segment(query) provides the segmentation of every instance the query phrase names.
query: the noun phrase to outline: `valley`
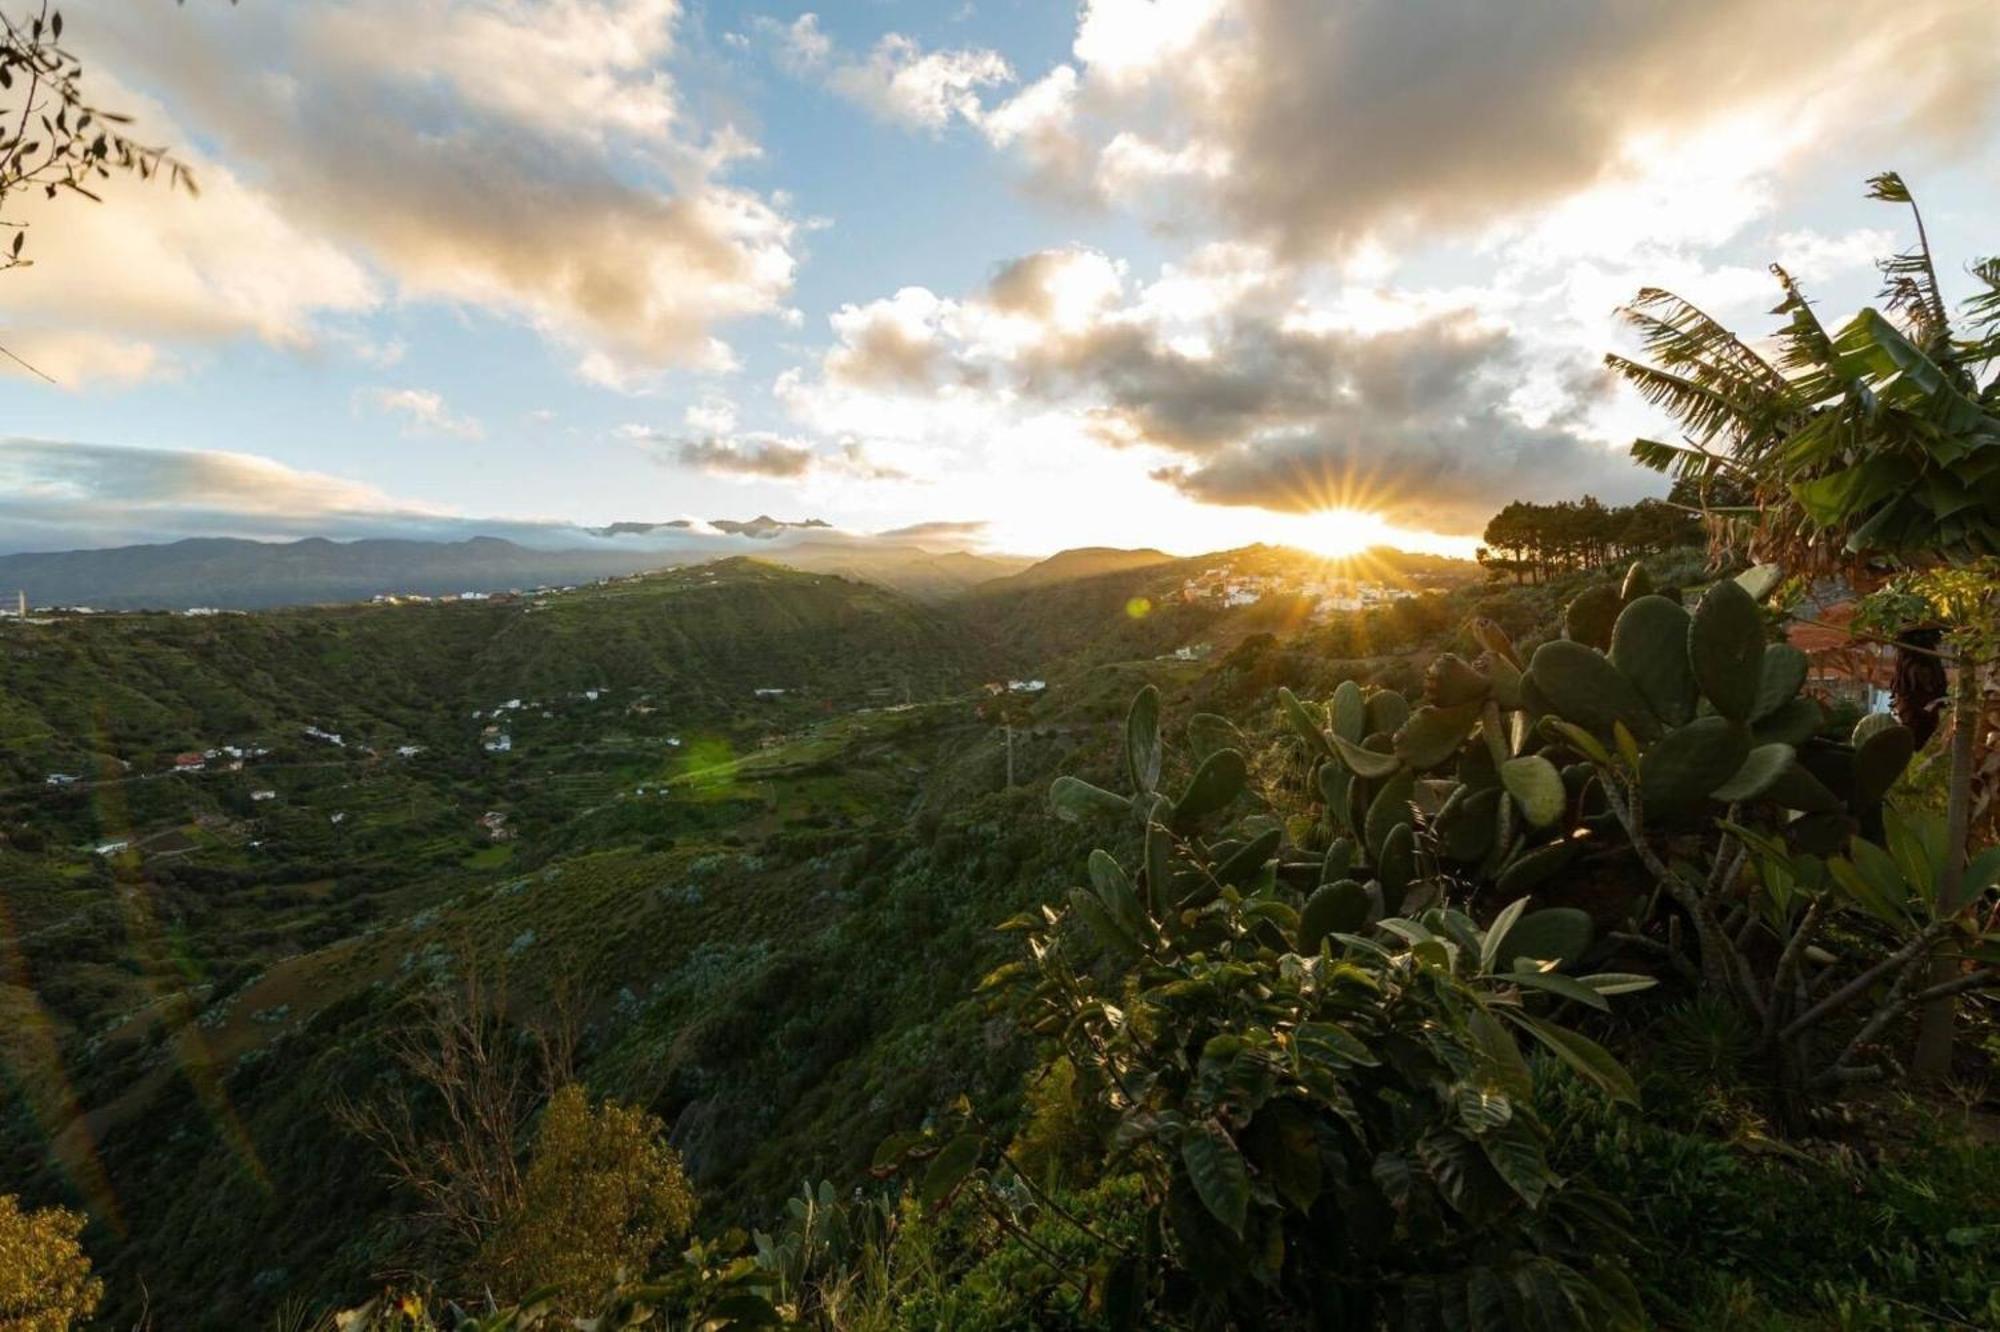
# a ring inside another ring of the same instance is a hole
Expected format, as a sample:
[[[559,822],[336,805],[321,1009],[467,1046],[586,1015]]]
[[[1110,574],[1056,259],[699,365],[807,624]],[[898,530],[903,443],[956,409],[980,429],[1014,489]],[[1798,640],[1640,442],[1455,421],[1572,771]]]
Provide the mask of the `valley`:
[[[169,1325],[248,1290],[265,1306],[365,1290],[393,1251],[398,1199],[368,1144],[340,1124],[337,1109],[396,1073],[384,1053],[416,995],[476,978],[527,1019],[560,1004],[578,1027],[578,1068],[594,1088],[661,1112],[710,1210],[752,1223],[807,1177],[849,1177],[886,1133],[961,1093],[1003,1096],[1021,1074],[1023,1051],[980,1036],[989,1021],[969,984],[1007,951],[993,924],[1059,891],[1080,842],[1043,808],[1047,779],[1106,753],[1111,723],[1138,684],[1225,699],[1245,668],[1368,620],[1386,650],[1408,650],[1457,613],[1466,574],[1432,567],[1435,591],[1361,615],[1319,615],[1288,588],[1328,576],[1312,557],[1258,548],[1195,560],[1064,561],[1072,572],[935,603],[874,585],[740,558],[509,600],[335,606],[237,615],[71,614],[0,623],[5,1048],[14,1097],[0,1126],[0,1169],[32,1198],[87,1205],[114,1313],[144,1296]],[[1234,607],[1185,589],[1219,565],[1271,593]],[[982,702],[1031,677],[1009,737],[982,713]]]

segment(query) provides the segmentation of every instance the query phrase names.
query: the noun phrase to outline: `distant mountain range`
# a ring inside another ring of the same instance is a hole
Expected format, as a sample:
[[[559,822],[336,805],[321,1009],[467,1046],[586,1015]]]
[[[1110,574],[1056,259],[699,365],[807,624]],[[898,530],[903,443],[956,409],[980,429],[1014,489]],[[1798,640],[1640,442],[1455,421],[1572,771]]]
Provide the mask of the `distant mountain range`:
[[[107,610],[214,608],[244,609],[363,600],[379,594],[453,595],[567,585],[743,555],[808,572],[834,574],[934,603],[966,594],[1003,595],[1189,564],[1154,548],[1074,547],[1041,560],[930,549],[893,540],[847,536],[818,519],[792,523],[763,515],[747,521],[620,523],[589,531],[594,544],[551,549],[485,536],[454,542],[389,539],[335,541],[319,537],[281,544],[233,538],[193,538],[165,544],[0,556],[0,607],[24,592],[31,606],[86,606]],[[1375,576],[1474,570],[1464,561],[1378,549],[1358,558],[1355,571]],[[1300,557],[1275,546],[1226,553],[1244,572],[1263,560],[1294,561]]]
[[[1065,550],[985,585],[981,590],[996,592],[1021,590],[1084,578],[1124,572],[1172,563],[1176,558],[1153,548],[1125,549],[1102,547],[1081,547]]]
[[[642,546],[543,550],[488,536],[453,543],[375,538],[339,543],[318,537],[284,544],[227,538],[195,538],[167,544],[0,556],[0,604],[12,604],[18,589],[33,606],[86,606],[108,610],[213,608],[242,609],[360,600],[380,594],[409,593],[434,596],[572,584],[720,558],[729,552],[709,547],[676,550]],[[784,523],[763,516],[745,523],[724,520],[710,526],[759,542],[758,556],[806,571],[832,573],[893,588],[922,600],[942,599],[1022,568],[1026,560],[863,541],[806,540],[779,546],[774,538],[830,529],[824,522]],[[628,524],[600,530],[599,536],[642,535],[691,524]]]

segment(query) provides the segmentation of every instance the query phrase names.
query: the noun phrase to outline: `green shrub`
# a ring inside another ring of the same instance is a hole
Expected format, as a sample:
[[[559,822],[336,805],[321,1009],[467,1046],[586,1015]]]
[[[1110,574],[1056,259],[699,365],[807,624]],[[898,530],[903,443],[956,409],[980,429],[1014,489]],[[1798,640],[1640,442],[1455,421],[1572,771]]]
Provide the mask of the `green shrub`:
[[[1557,1076],[1540,1082],[1538,1102],[1553,1135],[1552,1156],[1558,1165],[1629,1201],[1642,1243],[1631,1248],[1632,1271],[1650,1313],[1662,1326],[1694,1328],[1898,1328],[1944,1326],[2000,1327],[2000,1145],[1979,1141],[1929,1115],[1917,1114],[1910,1141],[1865,1155],[1839,1147],[1805,1150],[1759,1137],[1732,1144],[1689,1124],[1614,1114],[1576,1080]],[[1653,1105],[1672,1103],[1664,1085]]]

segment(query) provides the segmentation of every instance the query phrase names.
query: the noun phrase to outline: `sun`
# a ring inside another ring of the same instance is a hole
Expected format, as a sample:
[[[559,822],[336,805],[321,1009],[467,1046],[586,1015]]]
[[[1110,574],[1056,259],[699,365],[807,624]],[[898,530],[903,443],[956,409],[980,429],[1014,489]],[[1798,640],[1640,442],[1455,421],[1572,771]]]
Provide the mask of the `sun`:
[[[1372,546],[1391,543],[1393,532],[1380,516],[1363,510],[1344,508],[1330,508],[1309,513],[1291,516],[1285,524],[1287,530],[1282,539],[1284,543],[1322,556],[1338,557],[1356,555]]]

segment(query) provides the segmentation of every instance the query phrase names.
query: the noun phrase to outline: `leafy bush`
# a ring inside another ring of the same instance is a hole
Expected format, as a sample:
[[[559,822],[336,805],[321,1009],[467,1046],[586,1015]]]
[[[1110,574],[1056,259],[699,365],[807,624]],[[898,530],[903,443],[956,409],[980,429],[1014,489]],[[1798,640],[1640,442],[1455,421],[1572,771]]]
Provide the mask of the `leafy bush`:
[[[516,1209],[502,1220],[481,1254],[481,1265],[493,1278],[493,1289],[518,1296],[543,1287],[559,1288],[558,1306],[579,1310],[625,1275],[642,1272],[666,1246],[688,1235],[697,1205],[676,1153],[663,1142],[663,1124],[645,1112],[609,1101],[593,1106],[583,1088],[572,1084],[557,1091],[543,1111]]]
[[[1407,880],[1370,889],[1342,877],[1352,845],[1321,862],[1285,862],[1275,820],[1244,820],[1245,838],[1203,837],[1245,790],[1245,762],[1235,748],[1211,748],[1177,800],[1158,792],[1163,759],[1156,694],[1136,698],[1126,727],[1131,798],[1063,779],[1055,795],[1071,811],[1143,818],[1143,858],[1136,878],[1100,849],[1065,907],[1016,917],[1032,960],[1000,967],[985,985],[1018,989],[1028,1030],[1053,1042],[1073,1071],[1074,1122],[1095,1124],[1107,1171],[1138,1176],[1144,1205],[1136,1243],[1109,1242],[1062,1206],[977,1123],[886,1144],[879,1164],[923,1161],[918,1198],[937,1207],[971,1186],[996,1224],[1080,1290],[1088,1284],[1110,1325],[1360,1325],[1388,1315],[1414,1328],[1462,1324],[1613,1327],[1637,1318],[1637,1304],[1616,1260],[1623,1214],[1607,1196],[1564,1180],[1549,1166],[1518,1035],[1542,1045],[1614,1096],[1631,1099],[1630,1078],[1603,1049],[1540,1010],[1564,999],[1603,1009],[1606,995],[1651,985],[1643,976],[1564,974],[1565,919],[1509,906],[1487,931],[1445,904],[1368,922],[1382,900],[1403,901]],[[1065,1272],[1061,1253],[1034,1236],[1035,1214],[1053,1212],[1106,1251],[1092,1271]]]
[[[58,1207],[24,1213],[14,1195],[0,1195],[0,1332],[64,1332],[90,1318],[103,1298],[103,1283],[92,1275],[91,1264],[78,1241],[86,1221],[80,1214]]]
[[[1632,1250],[1633,1271],[1648,1306],[1663,1324],[1690,1328],[2000,1326],[2000,1150],[1919,1113],[1911,1142],[1864,1155],[1840,1147],[1809,1152],[1765,1140],[1731,1144],[1672,1116],[1673,1091],[1663,1082],[1646,1118],[1612,1114],[1576,1080],[1553,1076],[1540,1084],[1538,1103],[1553,1134],[1551,1153],[1558,1164],[1631,1201],[1637,1229],[1648,1241]],[[1878,1124],[1876,1136],[1894,1136]]]

